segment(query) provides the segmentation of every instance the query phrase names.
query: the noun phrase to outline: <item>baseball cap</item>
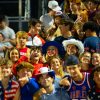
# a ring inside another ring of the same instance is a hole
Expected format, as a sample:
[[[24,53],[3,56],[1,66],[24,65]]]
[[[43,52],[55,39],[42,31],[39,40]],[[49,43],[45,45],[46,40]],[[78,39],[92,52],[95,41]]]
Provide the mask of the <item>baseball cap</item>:
[[[68,66],[77,65],[79,64],[79,60],[78,57],[75,56],[75,55],[71,55],[66,58],[68,59],[65,59],[64,66]]]
[[[61,9],[61,8],[58,3],[57,1],[53,0],[48,2],[48,7],[54,11],[60,11]]]

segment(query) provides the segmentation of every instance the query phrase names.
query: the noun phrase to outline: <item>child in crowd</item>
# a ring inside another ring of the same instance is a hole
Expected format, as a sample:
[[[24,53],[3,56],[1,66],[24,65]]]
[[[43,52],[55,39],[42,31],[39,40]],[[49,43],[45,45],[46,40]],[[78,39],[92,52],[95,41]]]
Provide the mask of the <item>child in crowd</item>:
[[[34,95],[34,99],[37,100],[70,100],[70,99],[66,91],[62,88],[57,89],[56,91],[55,86],[53,83],[54,83],[55,75],[54,71],[53,70],[49,70],[47,67],[43,67],[41,68],[40,69],[40,74],[39,72],[36,76],[39,83],[41,87],[39,91]]]
[[[45,43],[42,47],[42,53],[45,55],[47,62],[53,57],[59,56],[60,57],[64,57],[64,53],[65,53],[64,49],[62,45],[55,41],[49,41]]]
[[[100,66],[95,68],[94,68],[90,76],[91,82],[95,84],[93,85],[92,86],[88,93],[89,100],[100,100]]]
[[[95,68],[96,67],[100,66],[100,53],[98,52],[94,52],[92,55],[92,64]]]
[[[92,66],[90,65],[91,63],[91,53],[87,51],[86,51],[82,53],[79,57],[81,69],[81,72],[86,72],[91,73],[92,69]]]
[[[20,96],[20,100],[33,100],[33,96],[35,93],[36,92],[39,90],[39,86],[35,79],[34,78],[30,78],[30,74],[32,76],[33,69],[33,65],[27,62],[22,62],[16,66],[17,76],[18,80],[20,84],[20,92],[19,90]]]
[[[93,53],[94,52],[100,52],[100,38],[97,36],[98,26],[95,22],[91,21],[87,21],[89,22],[84,23],[83,27],[83,31],[84,31],[86,35],[86,39],[84,41],[84,46],[85,50]]]
[[[0,80],[0,100],[19,100],[18,92],[19,90],[19,86],[18,82],[12,79],[12,70],[11,72],[12,68],[9,64],[9,61],[6,61],[6,59],[2,66],[0,66],[1,68],[1,73],[0,77],[1,75]]]
[[[64,40],[62,43],[66,52],[66,57],[70,55],[76,55],[78,58],[80,54],[84,52],[84,46],[82,42],[78,40],[74,39],[70,39],[68,40]]]
[[[81,70],[80,72],[81,68],[79,65],[79,61],[77,57],[73,55],[71,55],[66,59],[65,63],[66,71],[71,75],[67,78],[65,78],[60,81],[60,85],[64,85],[68,86],[68,89],[67,89],[71,99],[78,99],[76,100],[85,99],[86,100],[87,98],[87,92],[89,91],[90,87],[88,78],[90,77],[87,75],[90,75],[86,73],[82,73]],[[68,82],[69,79],[70,85]],[[66,80],[68,81],[65,81]]]
[[[41,21],[37,19],[33,18],[29,20],[29,28],[28,37],[28,41],[32,42],[32,46],[33,45],[35,44],[33,40],[36,38],[38,38],[42,43],[43,45],[45,42],[45,40],[41,37],[40,32],[42,34],[43,33],[41,27]],[[37,42],[39,41],[34,41]]]
[[[44,62],[42,58],[43,58],[42,54],[41,47],[33,46],[35,47],[31,47],[31,52],[30,59],[30,63],[34,66],[33,69],[34,69],[32,77],[35,77],[35,74],[37,74],[39,69],[44,66]]]
[[[61,44],[62,44],[63,41],[66,40],[73,38],[72,30],[74,25],[73,21],[71,20],[66,20],[66,18],[63,19],[62,17],[61,22],[59,26],[59,27],[61,31],[61,36],[56,37],[54,40]]]
[[[60,87],[59,84],[60,80],[67,74],[63,71],[63,61],[60,61],[62,60],[58,57],[54,57],[48,62],[49,64],[50,69],[54,70],[55,72],[55,81],[54,79],[55,88],[59,88]]]
[[[25,56],[29,58],[30,56],[30,50],[27,46],[26,48],[26,43],[28,39],[28,33],[27,33],[24,31],[19,31],[16,33],[17,39],[17,45],[18,43],[17,47],[19,50],[21,56]]]
[[[15,69],[18,64],[23,61],[28,61],[28,58],[25,56],[20,56],[20,53],[18,49],[14,47],[14,48],[11,49],[8,53],[6,57],[7,60],[11,60],[12,64],[12,72],[15,76],[16,74],[16,70]]]

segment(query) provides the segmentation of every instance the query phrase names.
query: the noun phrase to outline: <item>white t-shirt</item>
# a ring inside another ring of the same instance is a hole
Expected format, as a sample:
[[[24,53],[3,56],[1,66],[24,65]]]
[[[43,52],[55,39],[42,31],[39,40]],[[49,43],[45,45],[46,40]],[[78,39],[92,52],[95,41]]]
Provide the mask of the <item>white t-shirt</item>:
[[[5,39],[15,39],[15,34],[14,30],[7,26],[5,26],[7,27],[2,30],[0,30],[0,32],[4,35]]]

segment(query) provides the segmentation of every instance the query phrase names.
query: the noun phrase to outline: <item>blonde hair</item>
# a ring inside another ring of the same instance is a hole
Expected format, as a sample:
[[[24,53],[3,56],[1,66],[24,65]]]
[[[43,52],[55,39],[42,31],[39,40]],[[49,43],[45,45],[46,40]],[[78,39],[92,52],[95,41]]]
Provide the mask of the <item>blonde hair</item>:
[[[28,33],[24,31],[18,31],[16,34],[16,36],[17,38],[24,37],[27,39],[28,39]]]
[[[62,78],[64,75],[64,73],[62,63],[61,59],[57,56],[56,57],[52,57],[49,61],[49,66],[51,64],[53,59],[58,59],[60,63],[61,66],[60,67],[58,71],[59,71],[59,74]],[[50,70],[52,67],[53,66],[50,66]]]

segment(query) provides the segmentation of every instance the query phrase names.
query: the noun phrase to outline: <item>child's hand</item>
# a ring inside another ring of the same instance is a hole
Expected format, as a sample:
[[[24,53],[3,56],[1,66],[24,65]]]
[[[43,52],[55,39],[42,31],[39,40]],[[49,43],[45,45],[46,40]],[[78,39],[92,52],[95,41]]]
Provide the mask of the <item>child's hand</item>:
[[[70,86],[70,83],[68,79],[67,78],[63,78],[62,80],[61,78],[60,85],[65,86]]]
[[[23,78],[19,78],[19,83],[20,81],[21,86],[23,86],[29,81],[28,77],[21,77]]]
[[[43,95],[41,94],[46,94],[47,93],[45,89],[43,88],[42,87],[39,91],[39,96]]]

